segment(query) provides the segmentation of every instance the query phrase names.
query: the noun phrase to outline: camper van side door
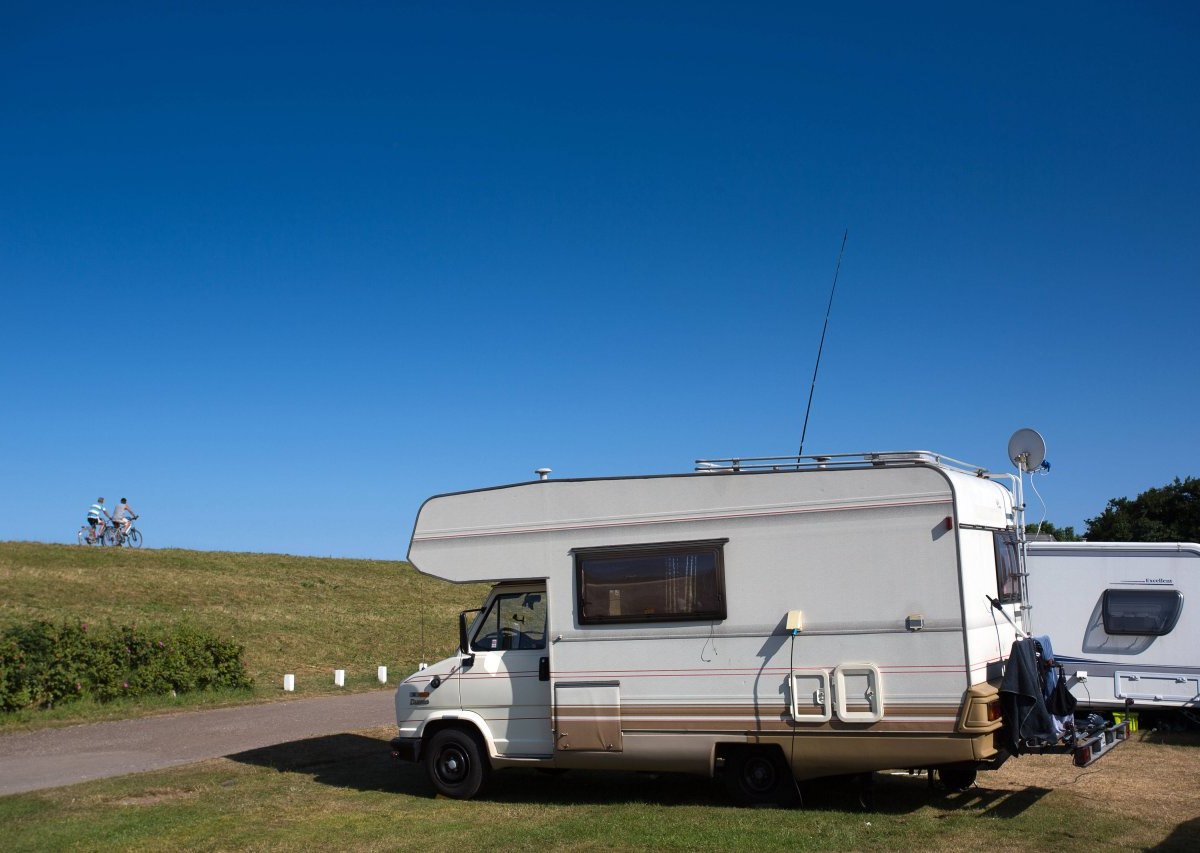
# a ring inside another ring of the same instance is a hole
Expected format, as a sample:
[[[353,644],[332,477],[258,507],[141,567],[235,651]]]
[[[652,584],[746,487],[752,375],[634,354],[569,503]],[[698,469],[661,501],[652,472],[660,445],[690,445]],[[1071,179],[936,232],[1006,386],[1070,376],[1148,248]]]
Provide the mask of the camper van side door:
[[[547,618],[546,595],[544,587],[516,590],[496,590],[481,619],[476,620],[468,651],[475,657],[474,665],[465,672],[460,682],[462,708],[479,714],[488,722],[498,755],[511,756],[548,756],[552,754],[552,735],[550,717],[550,681],[541,677],[541,670],[548,668]]]

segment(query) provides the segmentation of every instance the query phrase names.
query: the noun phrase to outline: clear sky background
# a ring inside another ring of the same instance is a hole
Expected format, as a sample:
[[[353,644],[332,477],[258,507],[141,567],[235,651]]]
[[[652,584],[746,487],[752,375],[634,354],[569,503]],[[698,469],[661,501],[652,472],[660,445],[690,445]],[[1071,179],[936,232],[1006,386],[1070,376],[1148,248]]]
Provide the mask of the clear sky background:
[[[93,498],[130,498],[150,546],[403,558],[419,503],[436,493],[521,481],[544,465],[563,478],[688,471],[697,457],[795,454],[839,244],[850,229],[805,448],[811,453],[924,448],[1005,471],[1007,438],[1018,427],[1040,429],[1054,469],[1036,481],[1054,523],[1079,527],[1112,499],[1200,472],[1197,332],[1200,279],[1200,5],[1191,2],[941,3],[523,2],[4,4],[0,33],[0,538],[71,542]]]

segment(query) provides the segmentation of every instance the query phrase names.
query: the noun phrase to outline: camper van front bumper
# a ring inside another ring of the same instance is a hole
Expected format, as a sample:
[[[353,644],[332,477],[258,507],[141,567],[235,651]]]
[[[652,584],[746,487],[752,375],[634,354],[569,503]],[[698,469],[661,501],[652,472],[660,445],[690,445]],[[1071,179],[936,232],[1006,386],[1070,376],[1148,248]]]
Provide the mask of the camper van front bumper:
[[[390,742],[392,752],[392,756],[397,760],[415,763],[420,760],[421,744],[421,738],[395,737]]]

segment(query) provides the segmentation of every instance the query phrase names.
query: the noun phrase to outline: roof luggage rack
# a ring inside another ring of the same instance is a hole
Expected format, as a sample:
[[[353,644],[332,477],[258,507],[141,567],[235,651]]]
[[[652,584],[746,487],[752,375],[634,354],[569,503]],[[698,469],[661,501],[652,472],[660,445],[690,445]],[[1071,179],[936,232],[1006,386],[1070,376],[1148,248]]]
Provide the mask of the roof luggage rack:
[[[918,450],[798,456],[762,457],[743,457],[720,459],[699,459],[695,461],[695,471],[706,473],[728,473],[815,470],[842,468],[897,467],[921,464],[937,466],[981,477],[989,475],[985,468],[929,451]]]

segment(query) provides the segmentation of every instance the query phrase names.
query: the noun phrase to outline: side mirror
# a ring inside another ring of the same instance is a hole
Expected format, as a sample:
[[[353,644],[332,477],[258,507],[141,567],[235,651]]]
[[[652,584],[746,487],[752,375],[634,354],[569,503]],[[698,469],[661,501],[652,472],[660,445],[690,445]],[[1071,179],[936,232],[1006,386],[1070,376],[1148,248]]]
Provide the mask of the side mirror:
[[[467,615],[472,614],[479,613],[480,609],[460,611],[459,618],[459,652],[465,656],[463,663],[464,667],[472,665],[474,661],[474,657],[470,652],[467,634]]]

